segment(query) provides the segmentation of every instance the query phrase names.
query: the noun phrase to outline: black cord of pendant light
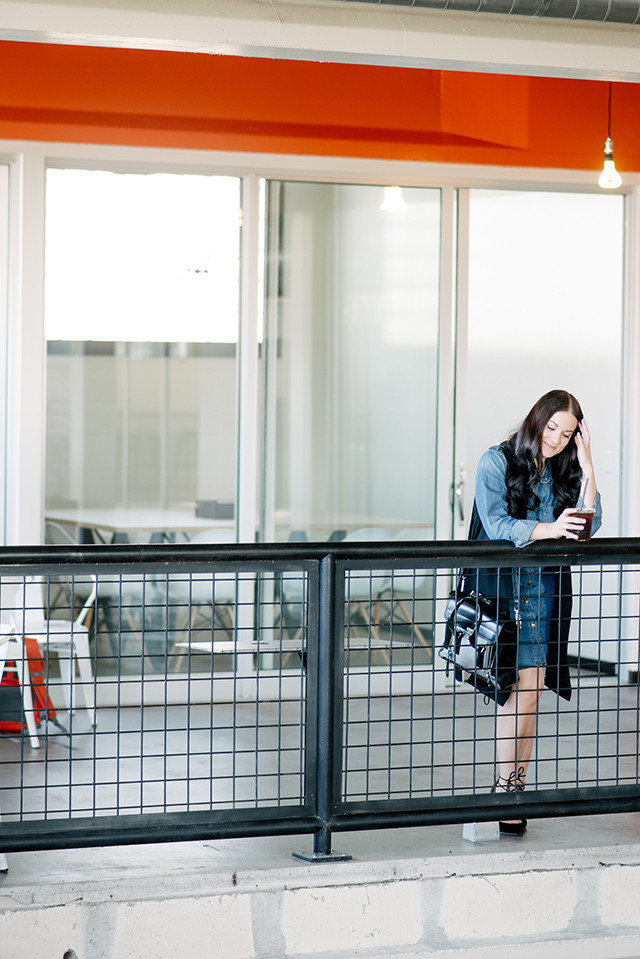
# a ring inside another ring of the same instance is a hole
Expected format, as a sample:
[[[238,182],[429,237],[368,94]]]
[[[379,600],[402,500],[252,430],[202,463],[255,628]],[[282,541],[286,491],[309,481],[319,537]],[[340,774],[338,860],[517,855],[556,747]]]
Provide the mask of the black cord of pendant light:
[[[615,164],[613,154],[613,144],[611,138],[611,115],[612,93],[612,81],[608,82],[608,113],[607,138],[605,143],[604,160],[603,169],[598,180],[598,185],[604,189],[615,189],[621,185],[621,179],[619,173],[615,168]]]

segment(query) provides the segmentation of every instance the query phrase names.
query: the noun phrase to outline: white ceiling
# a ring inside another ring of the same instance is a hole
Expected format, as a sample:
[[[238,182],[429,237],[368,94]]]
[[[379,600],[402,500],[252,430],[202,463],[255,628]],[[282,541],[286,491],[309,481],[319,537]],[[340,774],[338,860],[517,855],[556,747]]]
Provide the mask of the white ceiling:
[[[308,0],[98,0],[0,0],[0,39],[186,51],[213,54],[253,56],[521,74],[640,82],[640,27],[613,24],[581,23],[486,14],[479,15],[414,8]]]

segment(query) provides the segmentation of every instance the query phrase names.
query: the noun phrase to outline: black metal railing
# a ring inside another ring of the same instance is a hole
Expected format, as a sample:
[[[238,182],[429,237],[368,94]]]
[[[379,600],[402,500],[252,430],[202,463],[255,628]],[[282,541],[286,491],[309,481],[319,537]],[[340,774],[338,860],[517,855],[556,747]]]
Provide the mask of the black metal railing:
[[[275,834],[313,834],[313,860],[331,858],[333,833],[357,829],[639,810],[638,716],[640,545],[636,540],[595,539],[587,544],[553,542],[517,549],[498,543],[326,543],[5,548],[0,557],[0,663],[6,659],[0,696],[0,847],[2,851]],[[511,570],[572,569],[574,600],[570,648],[573,696],[570,702],[547,691],[537,707],[537,734],[525,792],[508,795],[489,792],[496,775],[496,708],[463,684],[454,684],[438,654],[446,601],[460,567],[511,576]],[[27,667],[36,673],[39,650],[53,710],[28,699]]]

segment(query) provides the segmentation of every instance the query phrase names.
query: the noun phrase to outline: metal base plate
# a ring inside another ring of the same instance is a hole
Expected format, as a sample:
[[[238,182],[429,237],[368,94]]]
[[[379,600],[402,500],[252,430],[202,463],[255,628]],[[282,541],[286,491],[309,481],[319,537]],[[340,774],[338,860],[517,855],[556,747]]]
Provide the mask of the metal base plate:
[[[473,842],[499,841],[500,837],[498,822],[473,822],[463,824],[463,839]]]
[[[353,858],[349,855],[344,853],[334,852],[324,854],[322,853],[309,853],[302,851],[296,851],[292,853],[293,857],[310,863],[335,862],[348,861]]]

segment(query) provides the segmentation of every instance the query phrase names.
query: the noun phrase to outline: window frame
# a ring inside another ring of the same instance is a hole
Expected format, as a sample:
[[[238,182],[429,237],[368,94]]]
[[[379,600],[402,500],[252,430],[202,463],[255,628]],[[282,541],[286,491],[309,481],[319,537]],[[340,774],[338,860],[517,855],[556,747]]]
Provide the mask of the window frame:
[[[259,383],[258,326],[260,236],[258,219],[260,179],[272,179],[430,187],[442,190],[442,258],[441,280],[438,490],[446,489],[451,481],[451,436],[453,432],[453,368],[455,341],[456,259],[457,191],[466,187],[599,193],[594,172],[485,167],[327,157],[227,153],[208,151],[56,143],[6,142],[0,149],[0,161],[10,166],[10,194],[7,356],[7,441],[6,544],[40,543],[44,512],[46,345],[44,339],[44,233],[46,169],[55,168],[107,169],[116,172],[165,172],[239,176],[242,181],[243,226],[241,252],[241,309],[238,357],[238,492],[239,540],[252,540],[259,517],[261,402]],[[640,239],[640,186],[627,179],[621,191],[626,197],[623,418],[625,455],[622,478],[623,534],[635,532],[640,518],[640,493],[633,479],[640,467],[640,445],[637,439],[640,401],[640,287],[635,278]],[[439,495],[436,536],[449,537],[450,508],[445,496]]]

